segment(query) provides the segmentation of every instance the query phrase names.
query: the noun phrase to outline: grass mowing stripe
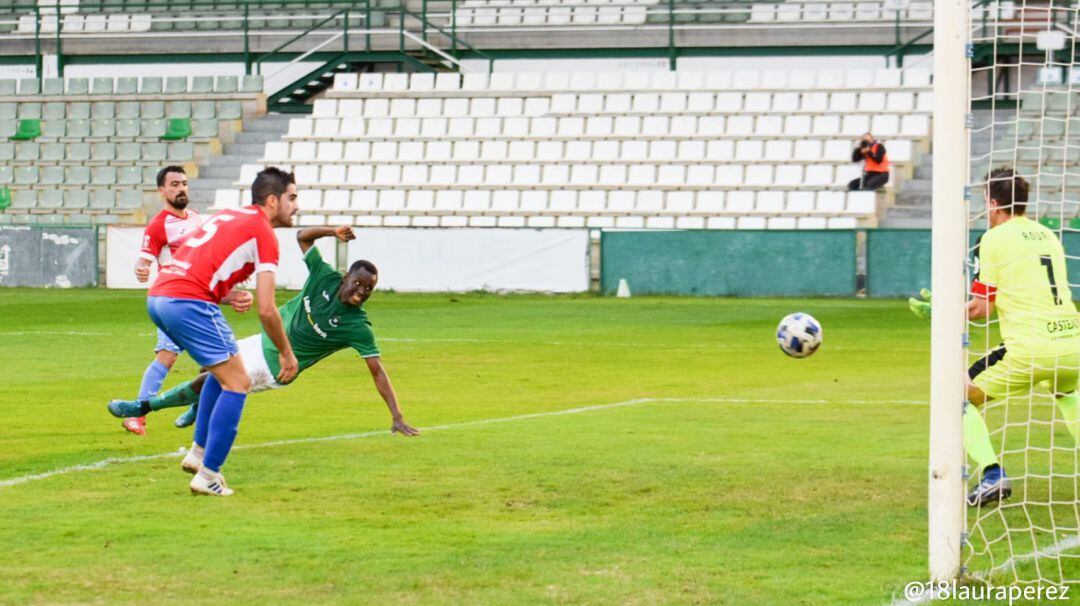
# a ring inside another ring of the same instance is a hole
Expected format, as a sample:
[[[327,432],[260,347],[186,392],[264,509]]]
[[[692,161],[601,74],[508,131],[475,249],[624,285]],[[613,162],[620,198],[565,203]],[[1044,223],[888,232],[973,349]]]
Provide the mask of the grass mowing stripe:
[[[649,403],[662,403],[685,402],[744,404],[752,403],[769,404],[799,404],[803,405],[840,404],[925,405],[926,401],[912,400],[845,400],[833,401],[816,399],[788,400],[763,400],[744,398],[707,398],[643,398],[605,404],[592,405],[561,410],[493,418],[464,422],[422,427],[420,431],[438,431],[547,417],[578,414],[600,410],[625,407]],[[0,480],[0,488],[6,488],[26,483],[82,471],[92,471],[119,464],[181,457],[184,453],[183,449],[171,452],[127,457],[112,457],[91,463],[64,467],[44,472]],[[389,430],[281,440],[236,446],[233,450],[241,450],[364,438],[389,435]]]

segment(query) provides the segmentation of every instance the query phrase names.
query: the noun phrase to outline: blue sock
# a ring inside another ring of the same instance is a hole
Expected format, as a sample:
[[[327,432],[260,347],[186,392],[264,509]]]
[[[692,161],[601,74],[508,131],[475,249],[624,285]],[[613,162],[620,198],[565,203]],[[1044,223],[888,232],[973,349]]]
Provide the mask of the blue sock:
[[[207,444],[207,438],[210,425],[211,415],[214,409],[215,404],[222,392],[222,388],[220,384],[213,375],[209,375],[204,383],[200,396],[193,439],[196,444],[205,448]]]
[[[143,376],[138,397],[139,400],[146,400],[158,394],[163,383],[166,377],[170,369],[155,359],[147,368]]]
[[[223,390],[215,405],[210,421],[209,433],[203,465],[213,471],[218,472],[228,455],[238,432],[238,428],[247,394]],[[199,416],[203,414],[200,406]]]

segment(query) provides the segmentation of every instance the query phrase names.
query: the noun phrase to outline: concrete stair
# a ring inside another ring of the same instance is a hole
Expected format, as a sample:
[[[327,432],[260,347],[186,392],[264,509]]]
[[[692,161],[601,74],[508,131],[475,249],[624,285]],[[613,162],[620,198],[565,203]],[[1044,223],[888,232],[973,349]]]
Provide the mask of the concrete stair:
[[[270,114],[256,119],[244,120],[241,132],[237,133],[235,141],[224,145],[222,155],[211,158],[209,162],[199,167],[199,177],[191,181],[189,193],[192,206],[200,213],[205,213],[213,203],[216,190],[231,188],[240,175],[241,166],[245,164],[256,164],[262,156],[266,142],[279,140],[287,133],[289,120],[294,116],[283,114]]]

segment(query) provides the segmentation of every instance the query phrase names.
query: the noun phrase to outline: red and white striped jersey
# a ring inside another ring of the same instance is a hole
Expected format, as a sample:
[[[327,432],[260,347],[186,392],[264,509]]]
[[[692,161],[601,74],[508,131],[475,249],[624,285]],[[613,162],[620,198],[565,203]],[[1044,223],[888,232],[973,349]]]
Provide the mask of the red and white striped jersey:
[[[218,303],[237,285],[255,273],[275,272],[279,259],[278,243],[270,221],[259,207],[254,205],[238,209],[225,210],[214,215],[184,241],[171,259],[163,264],[156,280],[149,292],[149,296],[164,296],[173,298],[201,300]]]
[[[142,245],[139,256],[147,260],[163,262],[162,252],[167,246],[171,257],[175,254],[182,242],[202,225],[204,218],[194,211],[187,209],[184,219],[164,209],[151,219],[144,232]]]

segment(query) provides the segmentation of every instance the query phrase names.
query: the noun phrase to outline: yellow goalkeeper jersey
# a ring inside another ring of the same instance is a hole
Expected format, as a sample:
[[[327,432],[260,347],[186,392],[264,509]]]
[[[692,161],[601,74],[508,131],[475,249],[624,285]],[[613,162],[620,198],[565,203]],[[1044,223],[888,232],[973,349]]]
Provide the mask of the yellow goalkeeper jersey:
[[[1040,357],[1080,352],[1080,320],[1069,288],[1064,251],[1061,243],[1053,232],[1044,226],[1023,216],[1018,216],[989,230],[981,237],[976,256],[976,279],[983,284],[996,288],[996,302],[1001,334],[1008,352]]]

